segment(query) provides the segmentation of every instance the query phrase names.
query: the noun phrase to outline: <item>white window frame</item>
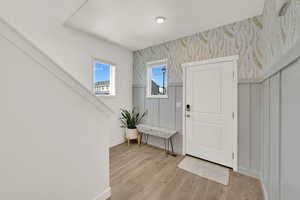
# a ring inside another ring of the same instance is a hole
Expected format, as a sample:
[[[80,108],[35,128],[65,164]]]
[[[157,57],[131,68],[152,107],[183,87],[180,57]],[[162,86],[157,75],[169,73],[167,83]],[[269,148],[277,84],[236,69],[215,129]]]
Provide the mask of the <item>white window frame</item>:
[[[147,69],[147,93],[146,97],[149,98],[168,98],[168,64],[168,60],[166,59],[162,59],[164,60],[160,60],[149,62],[146,63]],[[166,66],[166,71],[165,75],[167,80],[166,81],[166,87],[165,85],[166,90],[166,94],[164,95],[153,95],[151,94],[152,78],[152,70],[150,70],[154,67],[163,66],[161,65]]]
[[[92,82],[92,86],[93,94],[98,97],[111,97],[116,96],[116,64],[113,63],[108,61],[105,61],[101,59],[93,58],[92,67],[92,77],[93,75]],[[109,88],[110,94],[106,95],[100,94],[96,94],[95,83],[95,65],[98,61],[98,63],[106,64],[110,66],[110,86]]]

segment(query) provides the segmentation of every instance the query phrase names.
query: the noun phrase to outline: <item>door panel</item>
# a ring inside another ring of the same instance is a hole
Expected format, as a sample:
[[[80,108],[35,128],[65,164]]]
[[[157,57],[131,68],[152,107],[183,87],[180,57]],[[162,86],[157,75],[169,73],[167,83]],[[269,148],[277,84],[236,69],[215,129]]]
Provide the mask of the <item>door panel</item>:
[[[234,62],[219,62],[221,63],[204,64],[197,66],[188,67],[186,73],[186,104],[190,104],[190,111],[186,111],[186,114],[190,116],[186,118],[187,155],[188,154],[214,162],[227,166],[233,167],[233,161],[232,157],[233,149],[233,120],[232,116],[234,99],[233,95],[234,83],[233,78],[234,66]]]
[[[214,149],[221,150],[222,148],[222,140],[221,142],[222,134],[222,127],[221,127],[216,124],[208,124],[198,123],[194,123],[193,125],[193,129],[192,133],[194,133],[198,131],[194,131],[200,129],[203,131],[202,134],[198,134],[192,135],[192,138],[198,141],[199,141],[199,145],[203,146],[203,148],[210,149]],[[204,138],[205,138],[205,140],[201,139]]]
[[[205,87],[201,87],[201,92],[202,93],[198,92],[191,93],[192,97],[191,98],[191,105],[193,105],[193,110],[204,113],[220,113],[221,105],[221,98],[220,100],[221,94],[221,86],[220,79],[221,73],[217,70],[201,70],[193,69],[191,74],[192,88],[198,89],[200,85],[201,86],[205,85]]]

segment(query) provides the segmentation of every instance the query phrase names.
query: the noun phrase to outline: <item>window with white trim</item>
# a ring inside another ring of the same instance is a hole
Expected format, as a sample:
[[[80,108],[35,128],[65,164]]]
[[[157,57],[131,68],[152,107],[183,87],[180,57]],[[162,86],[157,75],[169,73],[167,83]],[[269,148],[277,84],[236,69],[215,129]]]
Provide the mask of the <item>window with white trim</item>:
[[[104,62],[99,60],[94,60],[93,65],[93,90],[95,95],[98,96],[115,96],[115,65],[108,62]]]
[[[158,60],[160,61],[148,62],[147,65],[147,97],[150,98],[166,98],[168,97],[167,92],[167,85],[168,81],[167,79],[168,75],[167,64],[167,60]]]

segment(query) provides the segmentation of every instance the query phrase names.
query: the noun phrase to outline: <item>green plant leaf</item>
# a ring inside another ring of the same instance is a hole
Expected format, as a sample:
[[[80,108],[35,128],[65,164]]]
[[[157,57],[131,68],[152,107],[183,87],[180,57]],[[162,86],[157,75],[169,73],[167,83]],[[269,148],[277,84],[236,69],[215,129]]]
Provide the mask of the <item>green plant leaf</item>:
[[[130,129],[136,128],[136,127],[141,121],[145,116],[146,114],[146,112],[145,112],[141,114],[138,111],[137,113],[135,108],[134,107],[131,111],[129,110],[121,109],[121,118],[120,116],[121,126],[123,127],[132,128]]]

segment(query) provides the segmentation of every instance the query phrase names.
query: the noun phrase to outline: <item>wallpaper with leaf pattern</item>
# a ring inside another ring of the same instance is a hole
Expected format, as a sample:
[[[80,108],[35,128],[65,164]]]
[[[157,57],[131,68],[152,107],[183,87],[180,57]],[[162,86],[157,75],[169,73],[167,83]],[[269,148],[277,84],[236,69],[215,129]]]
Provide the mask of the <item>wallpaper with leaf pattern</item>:
[[[262,69],[262,56],[260,37],[263,29],[262,18],[261,16],[235,23],[182,38],[140,50],[134,52],[133,57],[134,66],[133,81],[134,84],[146,84],[146,62],[162,59],[168,59],[169,80],[170,83],[182,82],[182,73],[181,64],[188,62],[197,61],[220,57],[235,55],[239,54],[239,79],[254,79],[261,75]]]
[[[263,20],[264,28],[262,32],[261,40],[263,48],[263,58],[262,62],[264,66],[264,70],[268,70],[269,67],[280,59],[280,56],[289,50],[295,44],[300,40],[300,0],[291,0],[291,4],[288,10],[286,15],[281,17],[278,16],[278,10],[276,7],[276,0],[265,0],[265,4],[263,16]]]
[[[169,60],[169,82],[182,82],[182,73],[181,64],[187,62],[198,61],[213,58],[238,54],[240,56],[239,65],[239,80],[250,80],[257,79],[275,63],[279,60],[282,55],[300,41],[300,0],[288,0],[291,4],[285,16],[278,17],[278,8],[276,8],[276,0],[265,0],[263,15],[246,20],[221,27],[203,32],[190,36],[151,47],[134,52],[134,65],[133,84],[145,84],[146,72],[146,62],[166,58]]]

